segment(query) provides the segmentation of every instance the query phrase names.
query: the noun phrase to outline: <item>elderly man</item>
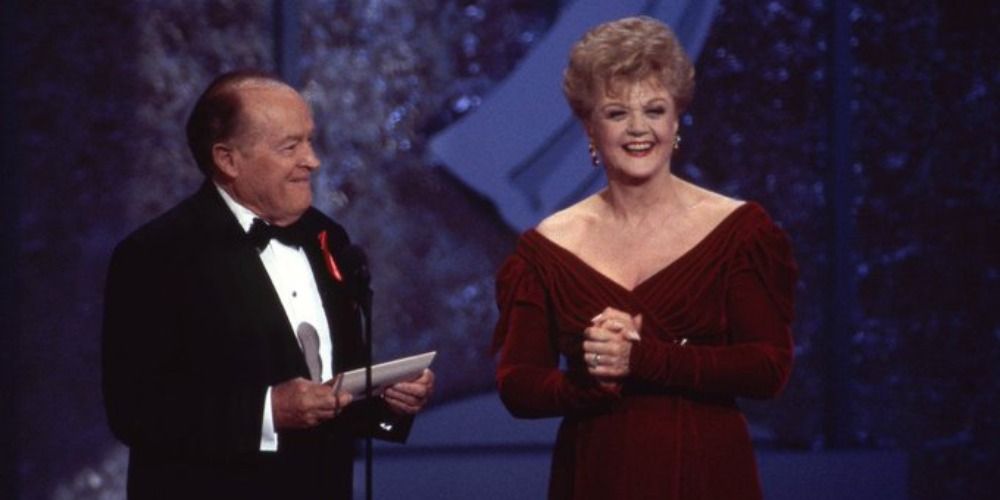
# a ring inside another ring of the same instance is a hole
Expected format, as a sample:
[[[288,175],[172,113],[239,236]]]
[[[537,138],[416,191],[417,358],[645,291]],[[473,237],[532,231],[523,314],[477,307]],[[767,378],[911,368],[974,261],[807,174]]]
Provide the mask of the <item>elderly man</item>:
[[[206,181],[195,194],[126,238],[114,251],[107,281],[103,343],[103,381],[105,404],[112,432],[130,448],[128,490],[130,498],[350,498],[355,437],[368,435],[402,442],[408,434],[412,416],[424,406],[433,386],[433,375],[428,369],[418,379],[389,387],[380,398],[356,402],[332,382],[333,374],[364,365],[364,351],[355,273],[341,254],[350,244],[345,229],[312,207],[311,176],[320,166],[312,146],[314,127],[311,111],[299,93],[275,77],[258,71],[238,71],[219,76],[198,99],[187,125],[188,143]]]

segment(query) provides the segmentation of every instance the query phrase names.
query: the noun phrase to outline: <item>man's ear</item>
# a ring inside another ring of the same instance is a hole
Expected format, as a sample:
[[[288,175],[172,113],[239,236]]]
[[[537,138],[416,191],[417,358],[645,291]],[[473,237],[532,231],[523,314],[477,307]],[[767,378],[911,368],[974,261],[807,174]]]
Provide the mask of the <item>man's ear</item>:
[[[238,176],[239,170],[237,163],[236,152],[234,148],[224,143],[217,143],[212,146],[212,153],[213,161],[219,173],[228,178],[234,178]]]

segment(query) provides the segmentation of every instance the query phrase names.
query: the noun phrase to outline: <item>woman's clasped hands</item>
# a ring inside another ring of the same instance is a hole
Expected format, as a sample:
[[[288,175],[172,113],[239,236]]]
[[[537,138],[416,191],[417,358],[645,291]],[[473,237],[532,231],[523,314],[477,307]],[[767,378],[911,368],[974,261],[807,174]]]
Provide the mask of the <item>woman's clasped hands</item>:
[[[596,378],[606,387],[615,388],[630,372],[630,358],[632,345],[639,341],[642,321],[641,314],[633,316],[611,307],[607,308],[591,320],[592,324],[584,330],[583,359],[590,374]]]

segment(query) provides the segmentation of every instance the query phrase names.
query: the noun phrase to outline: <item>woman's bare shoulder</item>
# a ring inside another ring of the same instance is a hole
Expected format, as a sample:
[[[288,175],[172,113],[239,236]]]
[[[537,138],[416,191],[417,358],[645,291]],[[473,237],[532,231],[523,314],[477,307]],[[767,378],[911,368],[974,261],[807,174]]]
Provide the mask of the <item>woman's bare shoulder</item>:
[[[695,202],[695,209],[710,218],[719,217],[723,217],[734,211],[745,203],[745,200],[736,199],[694,184],[687,181],[680,181],[685,185],[685,189],[690,193]]]
[[[546,238],[564,247],[573,247],[575,242],[586,232],[587,228],[595,223],[597,219],[596,205],[598,201],[597,196],[593,195],[564,209],[551,214],[540,222],[535,229]]]

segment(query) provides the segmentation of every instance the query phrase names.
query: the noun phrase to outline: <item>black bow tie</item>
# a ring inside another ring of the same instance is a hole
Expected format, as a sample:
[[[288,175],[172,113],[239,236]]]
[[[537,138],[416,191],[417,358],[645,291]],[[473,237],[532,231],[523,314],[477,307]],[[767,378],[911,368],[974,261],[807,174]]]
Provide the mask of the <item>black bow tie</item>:
[[[287,245],[295,247],[299,247],[307,242],[307,235],[304,234],[300,224],[294,224],[284,227],[277,226],[268,224],[259,218],[255,218],[246,236],[256,248],[261,251],[268,245],[271,239],[275,239]]]

